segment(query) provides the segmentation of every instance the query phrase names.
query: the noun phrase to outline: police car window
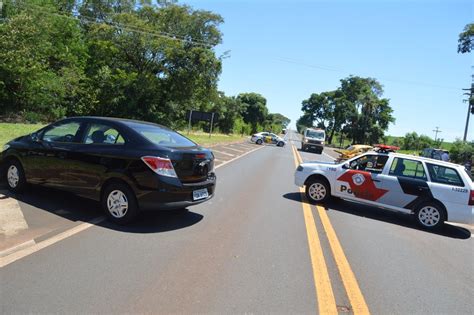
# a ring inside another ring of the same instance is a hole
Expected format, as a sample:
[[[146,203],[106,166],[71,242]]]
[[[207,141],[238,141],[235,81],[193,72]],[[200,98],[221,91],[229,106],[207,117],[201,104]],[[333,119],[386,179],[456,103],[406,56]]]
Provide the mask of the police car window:
[[[90,125],[87,131],[84,143],[87,144],[102,144],[119,145],[123,145],[125,142],[124,138],[120,134],[117,130],[109,126],[102,124],[90,124]]]
[[[430,175],[432,182],[451,185],[464,187],[464,183],[458,173],[455,169],[439,165],[436,165],[427,163],[428,171]]]
[[[373,173],[382,173],[384,167],[388,159],[388,155],[365,155],[353,161],[352,161],[350,165],[350,168],[354,170],[358,170],[367,171]]]
[[[394,158],[388,175],[399,176],[410,177],[419,179],[426,180],[426,174],[422,163],[419,161],[401,158]]]

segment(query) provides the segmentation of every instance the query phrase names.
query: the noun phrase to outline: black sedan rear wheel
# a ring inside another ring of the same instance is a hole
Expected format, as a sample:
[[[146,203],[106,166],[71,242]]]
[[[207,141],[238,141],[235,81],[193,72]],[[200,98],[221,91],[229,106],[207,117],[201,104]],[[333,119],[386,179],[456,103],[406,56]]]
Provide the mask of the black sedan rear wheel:
[[[131,189],[125,184],[118,182],[114,182],[107,185],[103,192],[101,203],[102,203],[102,207],[105,212],[110,220],[116,223],[121,225],[126,224],[133,220],[139,212],[138,206],[135,195]]]

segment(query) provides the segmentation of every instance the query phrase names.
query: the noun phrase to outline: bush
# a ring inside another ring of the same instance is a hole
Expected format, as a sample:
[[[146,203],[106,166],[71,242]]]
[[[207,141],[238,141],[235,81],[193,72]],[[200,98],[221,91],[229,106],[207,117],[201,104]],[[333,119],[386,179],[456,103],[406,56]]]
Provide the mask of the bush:
[[[44,121],[45,121],[44,117],[39,113],[35,112],[28,111],[28,112],[23,113],[23,120],[29,123],[34,124]]]
[[[245,123],[241,117],[240,117],[234,121],[233,130],[234,133],[239,134],[246,135],[250,135],[252,131],[252,128],[250,124]]]
[[[469,142],[471,143],[460,141],[462,140],[458,139],[452,144],[450,151],[450,158],[452,162],[462,164],[473,157],[474,153],[474,142]]]

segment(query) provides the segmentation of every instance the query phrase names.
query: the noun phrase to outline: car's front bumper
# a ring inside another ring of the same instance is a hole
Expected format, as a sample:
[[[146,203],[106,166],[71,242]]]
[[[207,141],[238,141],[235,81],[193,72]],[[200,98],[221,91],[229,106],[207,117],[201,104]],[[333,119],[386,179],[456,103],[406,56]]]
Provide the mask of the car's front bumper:
[[[207,201],[214,197],[216,182],[216,177],[214,176],[207,179],[206,181],[197,183],[185,183],[180,186],[168,185],[163,185],[157,190],[153,190],[141,191],[137,193],[137,199],[140,210],[145,211],[152,211],[180,209],[199,204]],[[201,189],[207,189],[209,195],[207,198],[198,200],[193,200],[193,191],[199,190]]]
[[[302,187],[306,184],[305,183],[307,176],[305,173],[306,172],[296,170],[295,173],[294,178],[294,182],[296,186]]]

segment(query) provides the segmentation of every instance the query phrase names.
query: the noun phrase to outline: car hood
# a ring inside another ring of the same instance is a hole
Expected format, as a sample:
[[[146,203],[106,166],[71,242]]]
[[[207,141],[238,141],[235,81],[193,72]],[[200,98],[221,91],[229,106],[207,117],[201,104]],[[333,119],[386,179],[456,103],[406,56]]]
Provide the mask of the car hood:
[[[327,162],[313,161],[309,161],[311,162],[306,162],[301,164],[302,167],[308,167],[314,169],[318,169],[329,166],[330,165],[336,165],[336,163],[334,162]]]

